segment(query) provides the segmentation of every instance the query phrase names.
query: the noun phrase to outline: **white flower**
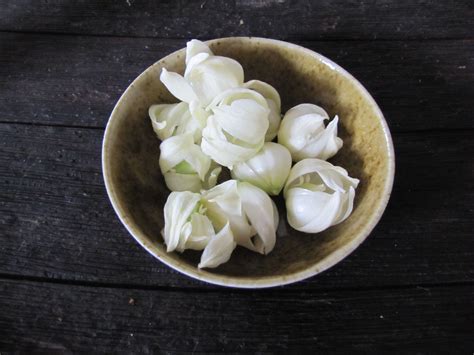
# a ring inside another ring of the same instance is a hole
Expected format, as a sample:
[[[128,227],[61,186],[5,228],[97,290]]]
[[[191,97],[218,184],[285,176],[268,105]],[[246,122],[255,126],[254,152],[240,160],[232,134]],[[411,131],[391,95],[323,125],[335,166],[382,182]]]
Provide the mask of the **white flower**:
[[[226,262],[230,259],[231,255],[237,244],[235,243],[233,235],[228,222],[219,232],[218,234],[213,235],[204,250],[199,264],[197,268],[215,268],[221,264]]]
[[[199,110],[193,103],[191,112],[190,107],[187,103],[182,102],[175,104],[160,104],[152,105],[149,109],[149,114],[152,124],[154,130],[160,140],[164,140],[172,136],[190,132],[193,136],[195,142],[200,142],[202,130],[205,126],[208,114],[206,114],[204,110]]]
[[[162,233],[167,248],[167,252],[177,250],[181,252],[187,249],[203,250],[215,233],[211,223],[207,217],[203,214],[205,210],[200,202],[202,198],[200,194],[187,191],[181,192],[173,192],[169,195],[164,207],[164,214],[165,226]]]
[[[319,159],[304,159],[294,165],[290,172],[284,191],[285,200],[287,209],[287,216],[289,224],[296,230],[308,233],[316,233],[324,230],[343,221],[349,216],[352,211],[356,188],[360,180],[349,177],[346,170]]]
[[[200,250],[204,250],[198,267],[201,268],[205,267],[212,268],[228,261],[236,245],[232,232],[227,224],[216,235],[213,225],[209,219],[205,214],[206,210],[201,201],[201,194],[184,191],[182,192],[173,192],[169,195],[164,208],[165,227],[162,233],[167,248],[167,252],[177,251],[182,252],[187,249]]]
[[[184,77],[177,73],[169,72],[163,68],[160,78],[163,83],[172,94],[182,101],[189,103],[196,101],[203,107],[207,106],[218,94],[228,89],[242,86],[244,78],[243,68],[238,62],[230,58],[213,55],[212,51],[204,43],[194,40],[187,43],[186,60],[186,68]]]
[[[276,90],[276,89],[267,83],[257,80],[252,80],[244,83],[244,87],[249,89],[254,90],[260,94],[266,99],[270,112],[268,117],[269,121],[269,127],[266,133],[265,137],[265,141],[272,141],[277,135],[280,126],[281,118],[281,101],[280,96]]]
[[[210,158],[202,152],[200,146],[194,143],[193,136],[189,133],[169,137],[163,141],[160,146],[160,153],[159,164],[167,186],[171,191],[186,191],[198,192],[203,188],[207,189],[214,186],[221,171],[221,168],[212,163]]]
[[[203,152],[209,156],[218,163],[227,167],[232,168],[233,165],[247,160],[256,154],[264,144],[264,140],[269,124],[268,120],[269,110],[265,99],[255,91],[247,89],[232,89],[224,92],[216,97],[207,109],[214,113],[208,118],[206,127],[202,130],[202,141],[201,145]]]
[[[324,121],[330,119],[325,110],[318,106],[311,104],[301,104],[294,107],[287,112],[282,120],[278,134],[278,143],[282,144],[288,148],[294,161],[299,161],[306,158],[316,158],[325,160],[335,155],[342,146],[343,142],[337,135],[338,115],[325,128]]]
[[[273,250],[276,240],[276,231],[278,224],[278,212],[274,203],[264,191],[248,183],[229,180],[208,191],[202,193],[206,214],[210,219],[216,229],[222,229],[228,222],[234,238],[237,244],[262,254],[268,254]]]
[[[292,160],[289,151],[283,146],[279,144],[271,142],[266,142],[261,150],[255,156],[244,162],[236,164],[231,172],[233,178],[239,180],[248,182],[260,188],[271,195],[278,195],[284,186],[291,168]]]

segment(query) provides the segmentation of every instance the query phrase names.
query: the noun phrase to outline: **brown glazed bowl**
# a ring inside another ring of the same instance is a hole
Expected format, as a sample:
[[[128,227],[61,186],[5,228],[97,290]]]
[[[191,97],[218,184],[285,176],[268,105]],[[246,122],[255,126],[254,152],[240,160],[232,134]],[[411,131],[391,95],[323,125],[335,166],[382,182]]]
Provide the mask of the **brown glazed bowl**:
[[[109,119],[103,142],[102,163],[105,183],[110,200],[118,216],[131,235],[150,253],[162,262],[176,270],[197,279],[219,285],[246,288],[260,288],[289,284],[315,275],[338,263],[364,241],[380,219],[389,199],[394,177],[394,154],[392,141],[387,124],[378,106],[364,87],[344,69],[322,55],[294,44],[270,39],[241,37],[233,37],[212,40],[207,42],[215,54],[234,58],[243,65],[246,80],[257,79],[270,83],[277,89],[282,98],[282,112],[299,103],[315,103],[326,109],[332,118],[336,113],[340,118],[339,133],[345,145],[330,162],[345,167],[351,176],[360,179],[352,215],[342,223],[318,234],[306,234],[295,231],[287,223],[284,201],[281,197],[276,199],[280,215],[280,221],[275,249],[266,257],[238,246],[229,261],[215,269],[197,269],[201,252],[190,251],[167,253],[160,232],[164,226],[163,208],[169,192],[165,185],[158,163],[160,142],[154,134],[147,111],[150,105],[158,103],[171,103],[176,101],[159,80],[161,68],[183,73],[184,69],[185,49],[174,52],[149,67],[130,85],[118,101]]]

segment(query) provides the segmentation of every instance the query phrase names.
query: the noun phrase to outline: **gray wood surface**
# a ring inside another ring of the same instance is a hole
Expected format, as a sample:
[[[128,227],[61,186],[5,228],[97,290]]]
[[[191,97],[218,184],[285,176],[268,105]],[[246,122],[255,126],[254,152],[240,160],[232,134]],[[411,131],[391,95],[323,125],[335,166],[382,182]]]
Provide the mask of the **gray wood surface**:
[[[472,300],[474,290],[473,286],[419,287],[386,290],[331,291],[314,293],[306,292],[289,292],[284,290],[209,292],[198,291],[178,292],[170,290],[150,290],[90,287],[6,280],[0,284],[0,293],[11,306],[4,309],[0,318],[0,344],[4,350],[56,352],[67,353],[118,353],[129,352],[142,354],[165,353],[239,352],[268,353],[287,351],[304,353],[318,348],[322,352],[398,353],[403,349],[402,353],[470,353],[474,344],[472,336],[473,308],[465,308]]]
[[[23,122],[56,125],[104,127],[116,101],[131,81],[149,66],[171,52],[185,46],[186,40],[162,40],[150,39],[44,35],[0,33],[0,77],[5,78],[0,87],[0,122]],[[474,121],[471,114],[474,94],[474,40],[454,40],[450,41],[325,41],[295,42],[329,57],[353,74],[369,90],[383,110],[392,131],[405,131],[459,128],[474,128]]]
[[[0,156],[0,167],[2,202],[1,207],[4,232],[0,234],[3,255],[0,259],[0,274],[107,283],[183,287],[200,287],[205,285],[177,274],[151,257],[131,238],[115,216],[103,186],[100,163],[100,151],[103,129],[90,129],[36,126],[32,125],[2,124],[0,128],[1,151]],[[448,133],[400,133],[394,136],[398,166],[393,194],[386,213],[372,235],[352,256],[328,272],[294,287],[317,289],[464,282],[474,282],[474,241],[472,237],[473,164],[465,162],[464,157],[474,155],[474,143],[471,132],[451,131]],[[441,258],[438,250],[444,251]]]
[[[196,1],[176,0],[157,1],[137,0],[108,1],[104,0],[81,0],[77,1],[63,0],[46,1],[26,0],[2,0],[0,30],[31,32],[45,32],[124,36],[135,36],[163,38],[215,38],[229,36],[246,35],[298,40],[313,39],[431,39],[472,38],[474,23],[474,6],[471,0],[448,1],[404,0],[397,1],[389,0],[350,1],[334,0],[313,1],[309,0],[203,0]]]
[[[345,353],[472,354],[474,347],[474,124],[472,107],[474,96],[474,2],[468,0],[448,1],[335,1],[282,0],[184,1],[0,0],[0,353],[201,353],[205,352],[298,353]],[[128,234],[113,212],[103,185],[100,162],[102,136],[110,111],[129,83],[148,66],[193,38],[205,39],[232,35],[261,36],[288,40],[326,55],[351,72],[371,92],[387,118],[395,143],[397,169],[393,193],[385,214],[369,238],[348,258],[323,274],[292,286],[256,291],[227,289],[200,283],[167,268],[144,251]]]

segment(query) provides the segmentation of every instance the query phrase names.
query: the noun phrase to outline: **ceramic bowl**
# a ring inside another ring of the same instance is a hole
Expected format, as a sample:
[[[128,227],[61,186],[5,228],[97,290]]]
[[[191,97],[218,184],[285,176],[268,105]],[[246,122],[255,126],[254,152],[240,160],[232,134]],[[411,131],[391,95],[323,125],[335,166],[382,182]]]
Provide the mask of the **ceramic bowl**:
[[[159,76],[162,68],[182,73],[184,69],[185,49],[178,50],[155,63],[134,80],[118,101],[109,119],[103,142],[102,163],[105,183],[110,200],[120,220],[140,245],[160,261],[176,270],[194,278],[218,285],[247,288],[270,287],[292,283],[316,275],[341,261],[365,240],[380,219],[389,199],[394,177],[394,154],[391,136],[382,112],[365,88],[345,70],[324,56],[300,46],[285,42],[260,38],[233,37],[212,40],[207,42],[215,54],[234,58],[243,65],[246,80],[257,79],[270,83],[277,89],[282,99],[282,112],[299,103],[315,103],[327,110],[332,118],[336,113],[340,117],[339,134],[345,144],[331,162],[346,168],[351,176],[361,180],[356,192],[353,214],[342,223],[317,234],[306,234],[295,231],[288,225],[283,198],[276,199],[280,215],[280,221],[275,249],[266,257],[239,247],[235,250],[229,262],[214,269],[197,269],[201,252],[192,251],[167,253],[160,232],[164,226],[163,208],[169,192],[159,169],[159,141],[153,131],[147,111],[151,104],[176,102],[160,81]]]

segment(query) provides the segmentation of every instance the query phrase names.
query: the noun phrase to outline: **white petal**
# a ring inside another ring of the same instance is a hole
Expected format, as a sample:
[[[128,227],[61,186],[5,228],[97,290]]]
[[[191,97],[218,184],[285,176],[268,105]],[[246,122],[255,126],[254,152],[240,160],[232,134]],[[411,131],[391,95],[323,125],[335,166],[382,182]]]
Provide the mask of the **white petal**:
[[[344,196],[340,210],[340,212],[335,218],[332,224],[333,225],[339,224],[349,217],[349,216],[352,212],[353,208],[353,203],[355,195],[355,191],[354,187],[350,186],[348,193],[344,195]]]
[[[294,116],[285,115],[281,122],[278,134],[278,143],[285,145],[289,150],[292,155],[294,161],[298,161],[306,146],[311,142],[317,140],[324,131],[325,128],[324,123],[324,117],[319,115],[314,115],[306,114],[308,115]],[[297,158],[296,155],[300,155]]]
[[[269,109],[267,118],[269,123],[265,136],[265,141],[271,141],[277,135],[281,119],[281,114],[279,104],[279,96],[277,92],[276,95],[271,95],[271,97],[277,97],[278,101],[278,107],[273,99],[269,99],[265,97],[257,91],[246,88],[233,88],[223,92],[214,98],[207,108],[207,110],[212,110],[218,106],[228,106],[238,100],[242,100],[246,99],[254,101],[263,107]],[[267,85],[269,85],[262,82],[259,82]]]
[[[163,140],[173,135],[177,127],[181,122],[188,111],[188,104],[182,102],[178,104],[167,104],[153,105],[148,109],[148,113],[155,132],[160,139]]]
[[[352,211],[355,194],[355,190],[360,180],[350,177],[345,169],[333,165],[325,161],[317,159],[304,159],[294,165],[290,172],[284,191],[287,210],[288,221],[292,227],[300,231],[311,233],[317,233],[333,225],[340,223],[348,217]]]
[[[169,195],[164,207],[164,215],[165,225],[163,233],[163,237],[166,244],[168,253],[175,250],[179,243],[182,228],[186,223],[196,207],[201,198],[199,194],[186,191],[184,192],[173,192]]]
[[[219,164],[231,168],[235,164],[247,160],[257,153],[259,149],[264,145],[263,136],[260,143],[254,145],[249,145],[243,146],[238,144],[241,142],[229,142],[226,136],[216,121],[216,116],[210,116],[207,122],[207,126],[202,130],[202,140],[201,145],[202,151]]]
[[[201,257],[198,267],[201,268],[207,267],[208,268],[214,268],[225,262],[229,260],[232,253],[236,246],[230,226],[227,223],[219,232],[219,233],[212,237],[208,244],[205,248]]]
[[[281,121],[281,111],[277,107],[273,100],[267,100],[267,103],[270,110],[269,117],[268,115],[269,126],[265,136],[265,141],[272,141],[277,135],[280,127]]]
[[[269,125],[268,119],[269,109],[264,107],[253,100],[245,99],[233,101],[230,105],[219,106],[213,109],[215,119],[218,125],[226,132],[234,138],[249,144],[259,144],[264,138]]]
[[[326,160],[332,157],[342,148],[343,144],[342,139],[337,136],[338,132],[338,128],[337,126],[340,118],[336,115],[332,121],[327,126],[324,134],[325,134],[326,143],[324,149],[321,150],[323,151],[315,156],[321,159]],[[310,153],[313,155],[315,153]]]
[[[170,191],[184,191],[199,192],[202,188],[202,181],[197,173],[193,174],[183,174],[177,173],[173,171],[170,171],[163,174],[165,181],[166,185]]]
[[[322,117],[325,119],[329,119],[329,117],[326,111],[322,108],[316,105],[312,104],[306,104],[308,103],[304,104],[300,104],[288,110],[284,117],[286,117],[290,119],[301,116],[314,114]]]
[[[215,234],[214,229],[211,222],[208,217],[197,213],[194,213],[191,218],[192,232],[190,238],[186,244],[187,248],[196,250],[200,250],[204,249],[207,244],[210,240]]]
[[[276,238],[274,207],[270,198],[264,191],[246,182],[242,182],[237,185],[242,202],[242,206],[245,213],[251,224],[255,229],[263,245],[262,253],[267,254],[271,252],[275,246]]]
[[[198,250],[203,250],[207,245],[211,239],[215,234],[212,224],[209,219],[205,216],[198,213],[193,213],[189,222],[185,226],[182,231],[182,236],[179,243],[178,247],[176,249],[177,251],[182,252],[187,249]]]
[[[244,100],[242,99],[252,100],[259,104],[263,107],[268,108],[266,98],[259,93],[253,90],[248,89],[238,87],[240,88],[232,88],[224,91],[218,94],[211,102],[206,109],[211,110],[218,106],[229,105],[238,100]]]
[[[246,183],[238,183],[234,180],[229,180],[208,191],[202,192],[203,199],[206,209],[206,213],[213,223],[217,230],[227,223],[230,225],[234,238],[237,244],[259,253],[269,253],[274,247],[279,216],[276,207],[273,202],[266,193],[256,187]]]
[[[250,89],[254,90],[260,94],[265,98],[274,102],[278,110],[279,112],[281,108],[281,101],[280,96],[276,89],[272,86],[269,84],[262,81],[256,80],[252,80],[245,83],[244,82],[244,87]]]
[[[189,74],[194,67],[199,64],[203,62],[209,58],[211,56],[207,53],[198,53],[190,59],[187,65],[185,72],[184,77],[187,78]]]
[[[290,171],[285,187],[284,192],[286,193],[287,190],[294,185],[297,185],[299,178],[308,174],[314,173],[318,174],[322,171],[338,168],[328,162],[318,159],[304,159],[293,166]],[[326,182],[331,184],[330,180]],[[347,172],[344,173],[347,175]]]
[[[342,140],[337,135],[338,116],[325,127],[324,120],[328,119],[328,115],[323,109],[318,106],[310,104],[303,104],[290,109],[282,120],[278,134],[278,142],[284,145],[289,149],[294,161],[299,161],[306,158],[312,158],[327,159],[335,155],[342,146]]]
[[[292,162],[290,153],[285,147],[279,144],[271,142],[266,142],[258,153],[247,161],[235,165],[231,173],[233,178],[251,183],[256,186],[262,189],[270,195],[278,195],[285,184],[287,178],[290,171]]]
[[[167,172],[180,163],[184,160],[188,154],[187,152],[190,146],[194,145],[193,137],[189,134],[182,134],[184,135],[173,136],[163,141],[160,145],[160,154],[159,163],[162,173]]]
[[[216,184],[219,176],[222,171],[222,167],[215,164],[211,163],[211,167],[210,167],[202,186],[203,189],[208,189],[213,188]]]
[[[182,76],[177,73],[169,72],[163,67],[160,77],[161,82],[163,83],[173,96],[184,102],[189,103],[198,99],[191,85]]]
[[[235,241],[240,245],[256,252],[255,247],[250,238],[255,235],[256,231],[249,223],[246,216],[243,211],[242,204],[237,185],[236,180],[229,180],[208,191],[203,191],[202,195],[205,202],[204,203],[207,209],[206,213],[213,223],[216,229],[220,229],[227,223],[229,223],[233,233]]]
[[[294,152],[295,160],[299,160],[310,157],[325,160],[329,159],[337,153],[343,145],[343,141],[337,135],[337,131],[338,115],[328,125],[325,130],[312,139],[308,139],[306,146],[305,146],[297,152]]]
[[[244,87],[254,90],[260,94],[266,99],[268,107],[270,108],[270,113],[268,117],[269,121],[269,127],[265,137],[265,141],[271,141],[277,136],[279,129],[281,121],[281,100],[277,90],[267,83],[257,80],[252,80],[244,83]]]
[[[268,119],[269,110],[265,98],[253,90],[239,88],[237,89],[230,89],[217,96],[212,103],[208,106],[207,110],[212,110],[213,115],[207,119],[207,124],[202,133],[203,137],[201,145],[204,152],[217,162],[232,169],[234,164],[247,160],[257,153],[259,149],[263,146],[265,135],[268,129],[269,124]]]
[[[201,126],[191,115],[188,104],[183,102],[176,104],[159,104],[150,106],[149,110],[149,114],[152,124],[154,130],[160,140],[164,140],[174,135],[186,133],[191,133],[197,137],[200,137],[201,133],[200,132],[204,125]]]
[[[185,190],[198,191],[202,188],[202,183],[199,188],[196,184],[195,177],[185,177],[184,174],[197,175],[201,182],[205,181],[211,166],[211,159],[201,151],[200,147],[194,143],[192,134],[181,134],[183,135],[173,136],[163,141],[160,145],[160,155],[159,162],[160,168],[165,178],[167,185],[170,190],[183,191]],[[185,168],[178,169],[183,163]],[[172,178],[177,178],[173,182]],[[178,173],[177,175],[172,173]]]
[[[242,215],[241,201],[237,186],[237,181],[233,180],[227,180],[221,184],[207,191],[203,191],[202,194],[203,197],[207,202],[215,204],[226,214],[237,214]]]
[[[358,179],[351,178],[348,174],[346,170],[340,167],[330,167],[332,168],[319,169],[318,173],[322,180],[324,184],[334,191],[338,191],[343,192],[347,191],[350,187],[357,188],[359,181]],[[338,168],[337,170],[334,168]]]
[[[202,130],[205,126],[207,122],[208,117],[210,116],[210,112],[206,111],[203,107],[201,107],[199,102],[197,101],[192,101],[189,105],[189,110],[192,116],[199,124],[200,129],[202,132]]]
[[[212,101],[215,96],[228,89],[241,86],[243,83],[243,68],[238,62],[230,58],[218,56],[209,56],[207,59],[197,64],[193,65],[191,70],[186,71],[185,78],[190,84],[203,106],[207,106]]]
[[[238,145],[233,144],[222,140],[216,140],[203,137],[201,145],[202,150],[205,154],[209,156],[218,163],[231,169],[234,165],[238,163],[246,160],[253,156],[258,151],[262,144],[253,148],[244,148]]]
[[[274,228],[276,232],[278,230],[279,222],[279,212],[275,202],[272,200],[271,199],[273,208],[274,224]]]
[[[191,58],[195,56],[196,54],[201,53],[206,53],[210,55],[214,55],[210,49],[206,44],[201,41],[194,39],[188,42],[187,41],[186,54],[186,64],[188,64]]]
[[[289,224],[296,230],[308,233],[317,233],[326,229],[331,226],[340,208],[342,200],[342,195],[338,192],[328,194],[320,191],[315,192],[296,187],[289,190],[285,198],[287,210],[287,216]]]
[[[210,167],[211,162],[210,158],[203,153],[200,147],[194,143],[192,134],[183,134],[178,136],[174,136],[167,139],[160,144],[160,157],[159,162],[162,173],[167,172],[183,161],[186,161],[194,170],[203,181]]]

